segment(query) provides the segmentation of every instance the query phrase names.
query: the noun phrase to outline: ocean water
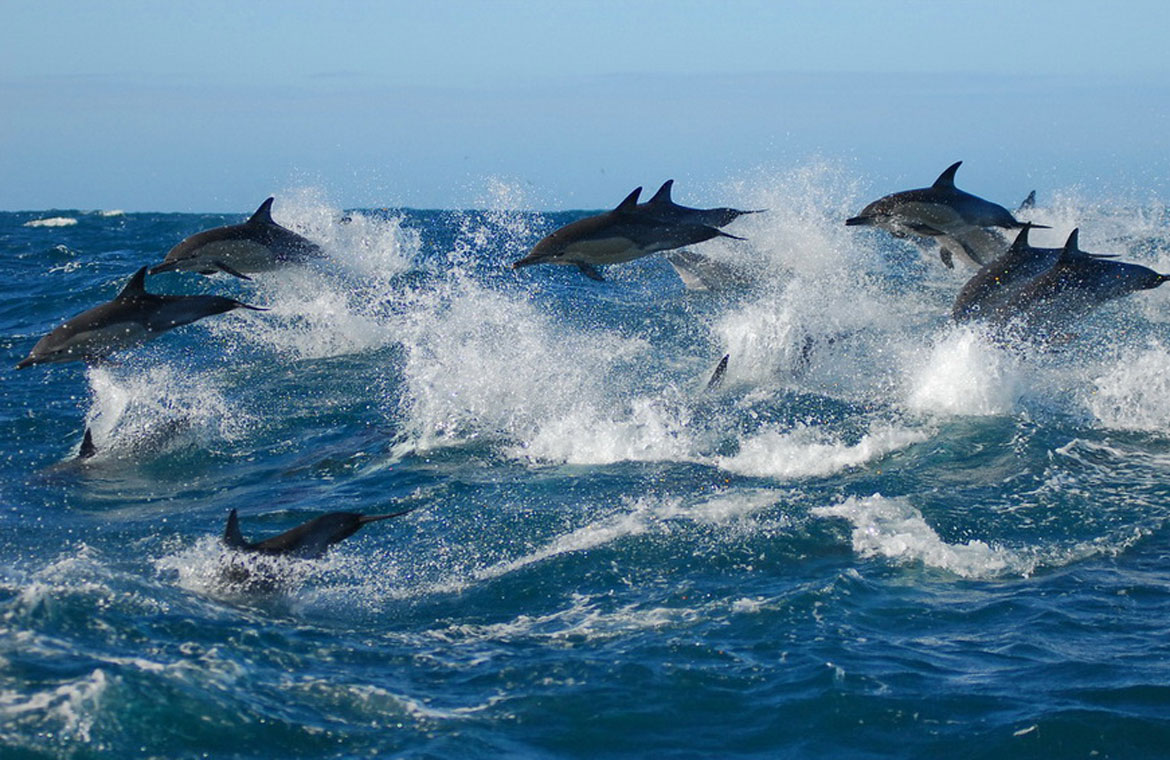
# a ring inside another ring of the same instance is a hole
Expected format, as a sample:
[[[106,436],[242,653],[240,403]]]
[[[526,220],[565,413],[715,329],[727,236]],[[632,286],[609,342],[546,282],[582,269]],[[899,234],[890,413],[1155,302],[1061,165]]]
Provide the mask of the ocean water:
[[[99,368],[73,364],[0,371],[0,753],[4,758],[171,757],[457,758],[696,757],[1157,757],[1170,751],[1170,291],[1143,292],[1102,309],[1056,351],[1009,351],[946,318],[965,276],[878,232],[844,227],[843,220],[879,194],[838,166],[814,165],[706,189],[711,204],[767,209],[728,228],[748,241],[709,241],[695,250],[746,269],[755,284],[737,292],[691,293],[658,256],[610,268],[603,284],[563,267],[507,268],[546,232],[584,213],[527,211],[521,188],[498,185],[485,211],[348,210],[305,188],[278,193],[275,219],[322,244],[325,260],[246,281],[177,272],[147,279],[153,292],[228,294],[271,311],[230,313],[176,330]],[[113,296],[130,274],[191,233],[248,216],[54,210],[0,214],[0,339],[9,368],[62,320]],[[284,585],[266,594],[225,585],[219,536],[233,507],[248,537],[270,536],[326,511],[382,512],[412,507],[409,516],[369,526],[318,562],[280,562]],[[1041,187],[1033,244],[1056,246],[1078,225],[1083,248],[1170,271],[1167,210]],[[99,452],[83,466],[73,461],[87,425]],[[721,355],[731,356],[724,385],[704,391]]]

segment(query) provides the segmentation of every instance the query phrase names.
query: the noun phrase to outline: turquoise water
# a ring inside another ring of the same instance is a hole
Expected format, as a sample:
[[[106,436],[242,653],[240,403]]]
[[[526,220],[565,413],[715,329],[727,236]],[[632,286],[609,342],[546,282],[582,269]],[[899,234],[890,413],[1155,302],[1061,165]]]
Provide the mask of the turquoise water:
[[[1170,752],[1170,486],[1170,308],[1166,291],[1141,293],[1100,311],[1061,351],[1020,355],[946,321],[962,278],[904,243],[841,224],[866,202],[855,178],[813,167],[720,194],[718,202],[770,210],[728,228],[749,241],[710,241],[696,250],[746,267],[756,285],[733,293],[690,293],[658,257],[610,268],[603,284],[562,267],[507,268],[543,234],[582,213],[351,211],[348,218],[310,191],[277,195],[275,219],[321,243],[329,255],[311,266],[240,280],[172,272],[147,279],[153,292],[228,294],[272,311],[231,313],[178,329],[106,366],[61,365],[0,372],[0,507],[0,743],[5,757],[1133,757]],[[3,346],[9,367],[63,319],[112,297],[129,275],[188,234],[247,216],[55,211],[0,214]],[[285,562],[287,586],[274,594],[246,594],[221,583],[219,534],[234,507],[249,539],[275,534],[328,510],[376,512],[412,507],[410,516],[369,526],[319,562]],[[1043,193],[1033,244],[1056,246],[1078,225],[1083,247],[1170,271],[1164,210]],[[70,462],[88,424],[100,453],[82,466]],[[708,394],[706,380],[722,354],[731,355],[724,386]]]

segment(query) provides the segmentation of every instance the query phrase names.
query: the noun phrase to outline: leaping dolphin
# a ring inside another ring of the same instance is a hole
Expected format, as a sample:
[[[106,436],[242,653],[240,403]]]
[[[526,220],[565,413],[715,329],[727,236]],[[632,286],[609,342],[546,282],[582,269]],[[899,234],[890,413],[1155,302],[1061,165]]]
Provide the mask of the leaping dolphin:
[[[665,222],[638,212],[637,201],[641,191],[639,186],[613,210],[573,222],[558,229],[538,242],[527,256],[513,263],[513,269],[544,263],[577,266],[582,273],[594,280],[604,280],[595,267],[626,262],[657,252],[679,248],[719,237],[743,239],[723,232],[712,226],[687,222]]]
[[[130,279],[119,294],[113,300],[90,309],[70,319],[39,340],[27,357],[15,366],[18,370],[41,363],[78,361],[94,362],[103,360],[114,352],[152,340],[167,331],[209,316],[241,308],[257,311],[266,310],[233,299],[208,295],[163,295],[148,293],[144,286],[147,267],[142,267]]]
[[[152,268],[149,273],[154,274],[175,270],[194,271],[207,275],[221,271],[243,279],[252,279],[245,274],[275,270],[287,263],[298,263],[323,255],[321,248],[310,240],[276,223],[271,216],[271,207],[275,198],[269,197],[246,222],[202,231],[186,238],[170,250],[162,263]]]
[[[1051,269],[1061,258],[1063,248],[1042,248],[1031,246],[1027,240],[1033,225],[1026,223],[1006,253],[981,269],[963,286],[955,300],[951,318],[960,323],[993,315],[996,309],[1032,280]],[[1113,254],[1083,254],[1092,258],[1114,258]]]
[[[1104,256],[1089,254],[1080,250],[1078,244],[1079,230],[1073,229],[1056,263],[1045,272],[1034,278],[994,311],[993,320],[1000,326],[1019,321],[1029,328],[1050,329],[1059,328],[1086,314],[1107,301],[1119,298],[1140,290],[1156,288],[1170,279],[1170,275],[1164,275],[1141,265],[1105,260]]]
[[[414,510],[409,509],[383,515],[366,515],[348,512],[329,512],[276,536],[256,542],[249,542],[243,538],[239,525],[237,510],[233,508],[229,514],[223,538],[224,545],[233,550],[271,555],[286,556],[301,559],[316,559],[322,557],[330,547],[350,537],[367,524],[404,515]]]
[[[670,198],[674,179],[666,181],[649,201],[637,205],[637,210],[663,222],[696,224],[722,228],[741,216],[748,214],[761,213],[761,210],[742,210],[726,207],[703,209],[688,207],[677,204]]]
[[[902,191],[885,196],[869,204],[856,216],[846,220],[846,226],[878,226],[899,237],[912,236],[940,239],[946,252],[965,254],[977,266],[986,265],[1005,250],[1007,244],[999,235],[988,228],[1017,229],[1023,226],[1006,208],[958,189],[955,185],[955,174],[962,162],[958,161],[942,172],[931,187]],[[948,257],[943,253],[944,264]]]

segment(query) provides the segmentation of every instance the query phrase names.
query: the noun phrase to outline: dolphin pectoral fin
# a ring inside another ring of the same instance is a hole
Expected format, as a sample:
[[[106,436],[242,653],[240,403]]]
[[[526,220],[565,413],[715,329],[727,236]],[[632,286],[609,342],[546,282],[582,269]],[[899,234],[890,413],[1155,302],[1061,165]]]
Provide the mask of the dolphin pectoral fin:
[[[710,378],[706,386],[705,390],[709,392],[716,390],[722,385],[725,375],[729,360],[729,354],[725,354],[717,365]]]
[[[241,279],[247,280],[251,280],[252,278],[239,272],[235,269],[229,266],[220,260],[215,260],[213,262],[219,270]]]
[[[580,272],[590,279],[600,282],[606,281],[599,271],[592,265],[581,262],[575,262]]]
[[[939,254],[942,262],[948,269],[954,269],[953,252],[945,246],[940,248]]]
[[[730,234],[714,228],[713,228],[717,234],[716,237],[723,237],[742,241],[746,240],[746,238]]]
[[[221,270],[215,269],[209,270],[200,270],[198,274],[209,276],[217,273]]]

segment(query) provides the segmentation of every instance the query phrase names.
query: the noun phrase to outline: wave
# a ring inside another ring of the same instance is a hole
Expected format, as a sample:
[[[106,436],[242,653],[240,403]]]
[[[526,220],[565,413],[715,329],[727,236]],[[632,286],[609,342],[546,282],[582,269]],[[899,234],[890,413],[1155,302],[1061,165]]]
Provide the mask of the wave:
[[[74,226],[79,222],[76,218],[68,217],[51,217],[32,220],[24,223],[23,226],[36,228],[41,227],[47,227],[52,228]]]

